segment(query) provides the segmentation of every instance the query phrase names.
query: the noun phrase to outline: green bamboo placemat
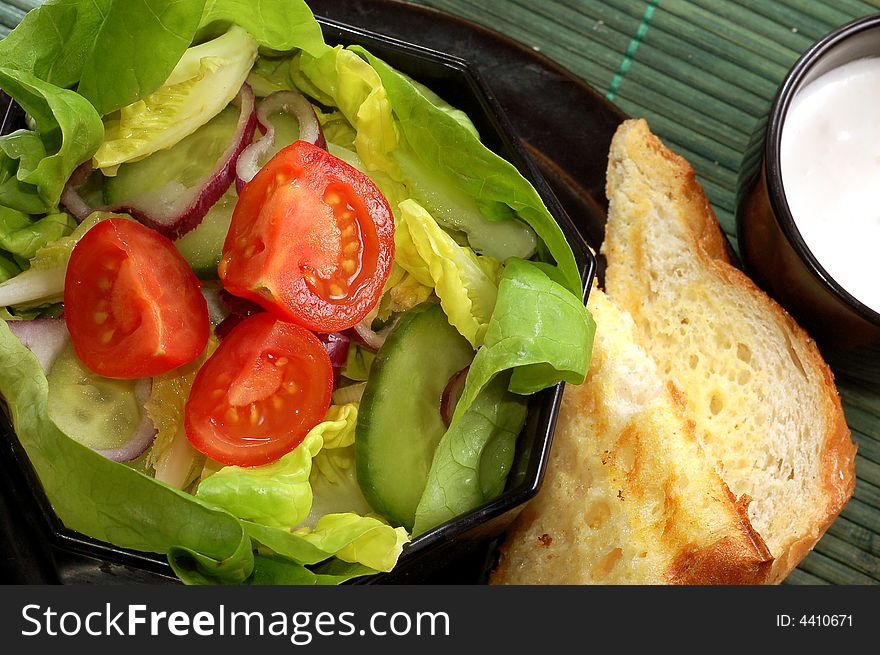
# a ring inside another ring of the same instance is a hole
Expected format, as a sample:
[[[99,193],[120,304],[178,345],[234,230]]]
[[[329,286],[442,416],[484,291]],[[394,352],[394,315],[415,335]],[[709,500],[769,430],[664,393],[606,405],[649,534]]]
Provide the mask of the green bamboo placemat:
[[[630,115],[645,117],[659,136],[693,164],[725,231],[735,244],[734,209],[736,181],[741,161],[754,129],[790,65],[813,42],[838,25],[860,16],[880,11],[879,0],[543,0],[417,0],[421,3],[493,28],[540,51],[578,75]],[[854,496],[818,546],[786,581],[791,584],[880,584],[880,380],[876,387],[839,382],[847,419],[859,448],[856,465],[858,478]],[[42,3],[38,0],[0,0],[0,37],[20,21],[26,11]]]

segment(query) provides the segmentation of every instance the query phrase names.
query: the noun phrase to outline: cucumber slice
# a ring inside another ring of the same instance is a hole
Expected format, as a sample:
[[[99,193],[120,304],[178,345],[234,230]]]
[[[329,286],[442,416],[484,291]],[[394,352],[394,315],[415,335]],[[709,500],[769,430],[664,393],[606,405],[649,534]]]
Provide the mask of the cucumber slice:
[[[217,269],[221,258],[223,244],[231,222],[237,198],[234,188],[230,188],[211,208],[198,226],[173,242],[178,250],[200,279],[218,279]]]
[[[441,399],[445,387],[453,375],[470,364],[475,354],[469,343],[450,325],[441,307],[435,304],[423,304],[403,315],[376,355],[360,404],[355,440],[357,475],[362,492],[373,509],[383,515],[393,524],[412,530],[416,509],[424,489],[436,446],[446,430],[440,411]]]
[[[135,387],[138,381],[105,378],[94,373],[81,364],[72,347],[69,343],[53,364],[47,376],[48,384],[48,417],[68,436],[88,447],[100,451],[113,451],[126,447],[141,419],[141,410],[135,394]]]
[[[440,225],[452,231],[466,234],[470,246],[476,251],[503,261],[510,257],[529,259],[537,249],[538,239],[532,228],[520,220],[511,216],[503,220],[486,218],[476,200],[459,189],[447,178],[423,165],[415,154],[400,149],[395,156],[405,175],[407,185],[413,197],[426,208]]]
[[[219,159],[234,138],[240,113],[237,107],[229,106],[193,133],[182,140],[171,148],[157,152],[137,162],[120,165],[117,175],[104,179],[104,200],[107,205],[123,205],[142,198],[172,183],[184,190],[201,183],[215,168]],[[157,203],[162,201],[158,198],[152,202]]]

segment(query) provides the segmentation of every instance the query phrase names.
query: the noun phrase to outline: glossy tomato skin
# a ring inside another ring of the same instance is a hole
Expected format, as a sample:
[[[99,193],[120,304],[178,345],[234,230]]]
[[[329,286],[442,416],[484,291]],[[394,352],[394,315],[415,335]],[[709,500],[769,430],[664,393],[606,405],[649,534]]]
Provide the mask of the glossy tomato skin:
[[[73,249],[66,272],[64,295],[64,315],[74,350],[82,363],[97,374],[113,378],[134,378],[154,376],[171,370],[196,358],[205,348],[210,332],[207,304],[200,290],[200,282],[169,239],[131,219],[120,217],[112,217],[98,223],[84,235]]]
[[[394,253],[394,221],[387,200],[367,176],[330,153],[307,142],[297,141],[278,152],[241,191],[225,241],[218,273],[226,289],[232,293],[253,300],[278,316],[314,331],[327,332],[340,331],[358,324],[377,303],[391,267]]]
[[[329,407],[333,385],[333,371],[326,349],[313,333],[292,323],[281,320],[269,312],[260,312],[245,319],[233,327],[196,375],[185,409],[185,428],[188,439],[195,448],[209,457],[227,465],[250,466],[266,464],[276,460],[300,444],[309,430],[323,420]]]

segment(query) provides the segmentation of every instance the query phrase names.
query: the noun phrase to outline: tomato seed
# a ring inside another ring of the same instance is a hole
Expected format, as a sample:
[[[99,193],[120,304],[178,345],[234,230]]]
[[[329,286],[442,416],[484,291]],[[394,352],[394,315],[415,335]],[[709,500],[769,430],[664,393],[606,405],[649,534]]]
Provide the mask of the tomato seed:
[[[102,344],[106,344],[110,342],[114,334],[114,330],[111,329],[103,332],[100,338]]]
[[[225,414],[225,418],[230,422],[237,422],[239,419],[239,415],[237,409],[234,407],[230,407]]]
[[[94,322],[99,325],[103,324],[107,320],[108,316],[109,316],[107,312],[99,311],[100,312],[95,312],[94,317]]]

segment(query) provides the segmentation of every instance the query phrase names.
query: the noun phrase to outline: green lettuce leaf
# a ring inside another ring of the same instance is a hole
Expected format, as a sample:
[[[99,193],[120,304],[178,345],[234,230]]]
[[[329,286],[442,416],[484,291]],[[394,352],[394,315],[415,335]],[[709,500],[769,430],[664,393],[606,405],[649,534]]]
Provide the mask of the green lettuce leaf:
[[[442,108],[432,103],[405,76],[361,48],[352,48],[367,59],[378,74],[391,104],[401,134],[425,171],[430,171],[437,184],[457,190],[477,202],[484,222],[472,222],[481,229],[482,246],[496,241],[518,243],[518,239],[512,234],[498,234],[482,231],[489,229],[502,230],[515,228],[517,221],[511,219],[515,216],[534,230],[559,268],[566,286],[579,297],[582,292],[582,285],[576,261],[564,234],[532,185],[508,162],[485,147],[473,133]],[[436,209],[427,201],[426,206],[436,218],[445,213],[455,213]],[[469,234],[476,227],[464,224],[461,229]],[[504,260],[506,256],[498,254],[497,258]],[[413,197],[422,200],[415,191]],[[454,198],[456,194],[442,194]]]
[[[453,416],[453,425],[462,417],[487,384],[500,372],[513,368],[509,388],[513,393],[530,394],[563,381],[575,384],[582,383],[588,370],[596,324],[579,297],[555,282],[535,262],[513,259],[507,261],[499,287],[497,303],[485,336],[483,347],[478,350],[470,367],[462,393]]]
[[[21,258],[29,260],[33,258],[39,250],[48,244],[68,235],[76,228],[77,224],[73,217],[65,213],[54,213],[40,218],[34,219],[30,216],[8,208],[0,206],[0,248]]]
[[[45,213],[57,207],[65,184],[75,168],[96,150],[103,136],[103,127],[98,114],[90,103],[75,92],[52,85],[29,73],[11,68],[0,68],[0,86],[24,108],[36,125],[35,132],[19,131],[0,138],[0,204],[29,213]],[[43,151],[36,145],[35,139],[39,139]]]
[[[399,204],[400,219],[395,234],[396,262],[423,285],[433,286],[450,323],[476,348],[481,344],[495,305],[497,293],[496,275],[490,275],[487,270],[501,271],[497,261],[490,265],[481,264],[480,259],[470,248],[458,245],[453,238],[440,227],[428,212],[415,201],[410,199]]]
[[[263,47],[278,51],[286,51],[300,49],[314,56],[320,56],[330,48],[324,41],[320,25],[315,21],[311,10],[307,4],[301,0],[206,0],[200,24],[204,27],[218,22],[222,25],[233,23],[245,28]]]
[[[451,425],[439,443],[430,468],[426,485],[416,511],[412,535],[417,536],[502,494],[514,457],[517,438],[524,424],[527,412],[527,398],[508,392],[509,373],[502,373],[494,378],[486,385],[463,415]]]
[[[125,106],[104,121],[104,139],[93,158],[93,165],[114,176],[117,168],[121,163],[138,161],[157,151],[171,147],[194,132],[224,109],[238,93],[257,56],[258,44],[244,29],[233,25],[228,31],[212,40],[187,49],[163,85],[151,93]]]
[[[205,1],[198,0],[110,0],[96,30],[90,55],[83,63],[79,76],[77,92],[92,103],[100,115],[105,115],[139,100],[162,86],[178,61],[191,43],[200,22]]]

